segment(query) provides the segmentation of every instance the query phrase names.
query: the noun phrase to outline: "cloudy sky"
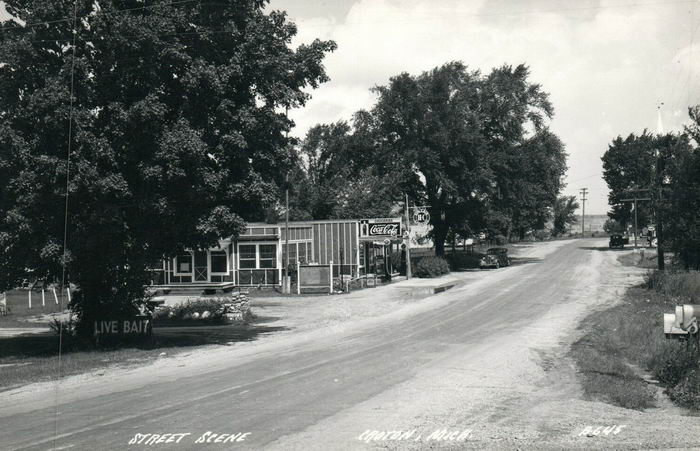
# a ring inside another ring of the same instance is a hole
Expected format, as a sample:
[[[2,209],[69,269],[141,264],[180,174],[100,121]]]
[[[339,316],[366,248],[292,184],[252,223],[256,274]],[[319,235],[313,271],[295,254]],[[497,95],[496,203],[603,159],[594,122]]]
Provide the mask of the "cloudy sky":
[[[646,0],[444,0],[440,1],[426,0],[272,0],[272,8],[286,10],[299,27],[299,42],[307,42],[316,37],[336,40],[338,50],[325,60],[331,81],[313,93],[313,98],[304,109],[293,112],[299,136],[315,123],[349,119],[357,109],[370,107],[375,100],[368,88],[387,82],[389,77],[403,71],[416,74],[452,60],[462,60],[472,68],[488,71],[497,65],[525,63],[530,66],[533,81],[540,83],[550,95],[556,111],[550,127],[565,141],[569,157],[566,194],[577,194],[582,186],[590,191],[586,213],[601,214],[607,211],[607,187],[601,176],[601,157],[613,137],[645,130],[658,131],[659,117],[665,131],[680,129],[687,118],[687,105],[700,103],[700,56],[693,40],[700,39],[700,1]]]
[[[487,72],[497,65],[525,63],[530,66],[533,81],[540,83],[550,95],[556,111],[551,127],[565,142],[570,157],[566,193],[577,195],[581,186],[590,189],[586,213],[601,214],[607,212],[607,188],[601,177],[601,157],[613,137],[647,129],[656,132],[661,122],[665,131],[679,130],[687,119],[687,105],[700,103],[700,55],[694,41],[700,37],[700,0],[353,0],[272,0],[271,8],[286,10],[299,27],[298,42],[309,42],[315,38],[332,39],[338,43],[338,50],[326,58],[326,65],[331,81],[312,93],[313,98],[306,107],[291,113],[297,124],[295,135],[301,136],[315,123],[349,120],[355,110],[371,107],[375,99],[368,88],[387,83],[389,77],[403,71],[416,74],[452,60],[461,60],[472,68]]]

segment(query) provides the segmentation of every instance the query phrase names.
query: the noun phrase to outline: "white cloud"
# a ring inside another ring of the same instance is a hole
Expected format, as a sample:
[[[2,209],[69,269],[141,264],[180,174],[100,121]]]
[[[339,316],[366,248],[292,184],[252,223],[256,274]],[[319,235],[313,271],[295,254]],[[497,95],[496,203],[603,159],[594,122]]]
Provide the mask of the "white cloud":
[[[580,187],[587,186],[591,192],[587,212],[600,213],[607,211],[607,188],[601,177],[601,157],[614,137],[644,130],[656,131],[657,107],[663,101],[662,115],[666,130],[678,130],[685,119],[687,104],[700,102],[700,67],[700,47],[689,43],[700,22],[700,9],[692,15],[694,5],[652,2],[635,6],[619,0],[568,2],[503,0],[499,1],[361,0],[355,2],[344,17],[316,17],[309,11],[295,18],[292,3],[280,0],[274,3],[276,8],[290,7],[292,19],[299,25],[298,42],[308,42],[317,37],[336,40],[339,48],[324,61],[332,81],[313,93],[313,98],[304,109],[291,112],[298,125],[295,135],[301,136],[315,123],[349,119],[354,110],[371,107],[373,96],[360,94],[377,84],[386,84],[390,77],[404,71],[415,74],[452,60],[462,60],[470,67],[487,72],[494,66],[524,62],[530,66],[533,80],[550,93],[556,111],[551,127],[566,143],[569,154],[568,194],[577,194]]]

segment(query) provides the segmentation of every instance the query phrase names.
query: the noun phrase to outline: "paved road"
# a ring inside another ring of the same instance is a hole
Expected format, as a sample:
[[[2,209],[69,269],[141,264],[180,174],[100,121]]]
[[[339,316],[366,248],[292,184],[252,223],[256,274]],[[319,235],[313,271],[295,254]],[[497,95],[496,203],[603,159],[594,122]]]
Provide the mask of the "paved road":
[[[488,400],[489,393],[473,384],[454,395],[444,390],[453,376],[472,370],[485,386],[513,371],[497,393],[517,394],[518,378],[527,373],[528,354],[518,351],[517,346],[540,342],[550,334],[546,327],[531,328],[513,344],[507,340],[509,333],[552,317],[559,307],[577,303],[584,283],[593,280],[596,253],[604,254],[589,247],[605,243],[584,240],[568,242],[542,259],[523,260],[520,265],[482,274],[483,280],[461,286],[436,296],[436,308],[359,329],[348,328],[293,349],[285,347],[239,363],[234,359],[224,368],[201,374],[183,374],[138,389],[117,391],[63,404],[58,408],[45,408],[17,413],[0,411],[0,449],[124,449],[137,434],[191,433],[178,441],[154,446],[181,449],[281,448],[356,449],[387,444],[357,440],[366,429],[382,429],[381,417],[407,423],[393,425],[393,429],[408,430],[420,424],[442,425],[434,420],[442,415],[456,415],[454,410],[442,412],[452,400],[469,399],[470,391]],[[198,437],[208,431],[221,434],[249,433],[240,441],[232,444],[196,443]],[[384,398],[400,396],[410,390],[415,402],[403,399],[393,411],[380,411],[393,403]],[[457,363],[472,353],[471,359],[485,371]],[[473,402],[460,413],[464,415],[486,403]],[[147,439],[132,448],[150,448]],[[449,426],[461,431],[459,421],[452,421]],[[436,381],[432,395],[430,378]],[[521,366],[524,372],[512,369]]]

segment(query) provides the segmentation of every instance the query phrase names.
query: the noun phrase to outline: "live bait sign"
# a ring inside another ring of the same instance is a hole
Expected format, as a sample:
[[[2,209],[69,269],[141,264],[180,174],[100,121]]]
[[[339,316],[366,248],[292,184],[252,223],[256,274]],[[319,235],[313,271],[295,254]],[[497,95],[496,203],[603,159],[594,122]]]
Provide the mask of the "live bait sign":
[[[94,336],[119,335],[147,335],[151,333],[151,320],[147,318],[136,318],[129,320],[100,320],[94,322]]]

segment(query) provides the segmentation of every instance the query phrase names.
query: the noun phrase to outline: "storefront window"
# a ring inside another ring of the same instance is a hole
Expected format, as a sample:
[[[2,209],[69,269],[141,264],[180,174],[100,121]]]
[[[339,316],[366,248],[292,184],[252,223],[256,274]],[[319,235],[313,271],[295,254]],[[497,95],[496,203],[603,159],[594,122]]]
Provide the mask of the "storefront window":
[[[189,274],[192,270],[192,254],[187,253],[176,256],[176,273],[185,273]]]
[[[272,244],[268,245],[264,245],[260,244],[259,247],[259,262],[260,268],[276,268],[276,262],[277,258],[276,253],[276,245]]]
[[[304,264],[308,263],[309,259],[308,257],[308,253],[310,253],[310,243],[305,243],[301,242],[303,243],[298,243],[298,256],[300,263]]]
[[[290,249],[289,259],[289,263],[290,265],[294,265],[296,264],[297,254],[297,244],[295,243],[290,243],[289,247]],[[283,253],[282,259],[283,265],[286,263],[287,254],[286,253],[286,245],[284,244],[282,245]]]
[[[256,245],[239,245],[239,264],[241,269],[248,268],[256,268]]]
[[[228,272],[227,257],[227,253],[224,251],[210,251],[211,267],[211,272],[214,273],[224,274]]]

